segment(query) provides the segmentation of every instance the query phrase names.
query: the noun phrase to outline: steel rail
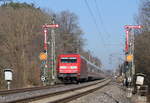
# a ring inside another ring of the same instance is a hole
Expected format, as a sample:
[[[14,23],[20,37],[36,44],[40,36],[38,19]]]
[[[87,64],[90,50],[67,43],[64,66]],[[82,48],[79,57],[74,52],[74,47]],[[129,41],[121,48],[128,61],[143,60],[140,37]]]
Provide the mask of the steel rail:
[[[59,87],[54,89],[57,89],[54,91],[43,94],[33,95],[25,97],[23,97],[19,96],[21,97],[16,99],[10,100],[6,100],[8,99],[7,96],[5,97],[6,96],[0,97],[0,101],[2,98],[3,101],[1,101],[0,102],[7,103],[11,103],[26,102],[33,101],[38,99],[47,98],[49,96],[55,96],[59,94],[59,95],[62,94],[67,93],[65,92],[73,91],[85,88],[90,86],[95,85],[99,83],[101,83],[107,80],[108,79],[104,79],[102,80],[93,82],[77,85],[75,85],[70,87],[69,85],[64,87],[63,88],[65,89],[60,89],[59,91]],[[35,93],[30,93],[28,90],[29,94],[33,94]]]
[[[57,100],[46,102],[49,103],[65,103],[80,97],[86,95],[95,91],[107,85],[110,81],[109,79],[108,82],[107,80],[105,84],[104,82],[104,84],[91,89],[89,89],[89,90],[77,93],[76,93],[73,95],[67,96],[63,98],[61,98]],[[76,91],[75,90],[75,92],[76,92]],[[31,103],[32,103],[32,102],[31,101]]]
[[[1,90],[0,92],[0,96],[2,96],[15,93],[20,93],[30,91],[34,91],[43,89],[56,88],[61,86],[65,86],[63,85],[62,85],[58,84],[60,85],[46,86],[36,87],[26,88],[22,88],[9,90]]]

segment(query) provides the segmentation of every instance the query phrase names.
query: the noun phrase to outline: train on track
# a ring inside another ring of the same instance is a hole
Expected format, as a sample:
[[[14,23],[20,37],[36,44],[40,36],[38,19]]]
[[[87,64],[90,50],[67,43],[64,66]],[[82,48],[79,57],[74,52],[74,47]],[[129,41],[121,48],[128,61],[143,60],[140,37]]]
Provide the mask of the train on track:
[[[93,64],[86,59],[82,56],[79,54],[60,54],[58,57],[57,70],[56,68],[57,72],[57,75],[58,79],[64,82],[74,82],[78,83],[78,82],[91,80],[98,79],[106,77],[105,76],[102,70],[99,69],[101,68]]]

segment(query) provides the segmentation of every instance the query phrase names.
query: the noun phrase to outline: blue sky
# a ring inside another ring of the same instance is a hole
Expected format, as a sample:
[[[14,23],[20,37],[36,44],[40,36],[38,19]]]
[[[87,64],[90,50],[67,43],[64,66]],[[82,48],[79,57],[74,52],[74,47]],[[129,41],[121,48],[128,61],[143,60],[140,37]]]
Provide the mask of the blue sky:
[[[138,13],[138,8],[140,1],[138,0],[96,0],[97,2],[98,7],[100,11],[100,15],[97,11],[94,0],[87,0],[90,7],[93,13],[95,18],[98,25],[99,26],[96,26],[90,13],[86,5],[85,0],[14,0],[17,1],[24,2],[33,3],[37,6],[43,8],[50,9],[56,12],[60,12],[64,10],[68,10],[75,13],[79,18],[79,23],[85,34],[84,34],[83,38],[86,39],[86,44],[84,49],[89,50],[94,54],[92,55],[96,56],[101,59],[101,60],[103,64],[103,68],[109,69],[113,69],[117,67],[118,63],[124,62],[121,60],[124,59],[123,53],[125,38],[124,25],[131,24],[135,24],[134,18]],[[99,19],[99,16],[101,16],[101,19]]]

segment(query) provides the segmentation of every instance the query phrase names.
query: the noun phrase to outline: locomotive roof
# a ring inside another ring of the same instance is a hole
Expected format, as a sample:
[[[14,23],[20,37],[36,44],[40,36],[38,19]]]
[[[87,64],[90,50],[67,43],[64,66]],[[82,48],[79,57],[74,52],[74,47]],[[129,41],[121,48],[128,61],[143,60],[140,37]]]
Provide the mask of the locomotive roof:
[[[61,54],[58,56],[62,55],[61,56],[65,55],[63,56],[69,55],[67,56],[72,55],[81,55],[79,54],[73,54],[69,53],[71,54]]]

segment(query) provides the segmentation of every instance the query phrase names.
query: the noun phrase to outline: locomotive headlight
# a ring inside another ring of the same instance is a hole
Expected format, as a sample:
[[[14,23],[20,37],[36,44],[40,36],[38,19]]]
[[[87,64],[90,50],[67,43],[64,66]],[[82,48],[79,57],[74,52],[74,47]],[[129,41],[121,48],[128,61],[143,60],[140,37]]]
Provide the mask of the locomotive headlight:
[[[69,68],[73,69],[77,69],[77,66],[72,66]]]
[[[60,69],[66,69],[68,67],[64,66],[60,66]]]

